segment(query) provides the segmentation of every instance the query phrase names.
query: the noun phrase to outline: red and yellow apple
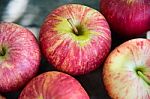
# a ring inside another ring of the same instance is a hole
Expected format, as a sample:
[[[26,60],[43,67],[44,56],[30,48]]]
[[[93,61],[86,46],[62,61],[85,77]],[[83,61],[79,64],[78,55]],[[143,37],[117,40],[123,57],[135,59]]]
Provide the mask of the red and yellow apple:
[[[136,39],[134,39],[127,41],[116,48],[112,51],[106,60],[105,65],[104,63],[103,76],[104,84],[108,92],[112,99],[150,99],[150,40],[146,39],[138,38]]]
[[[6,92],[15,91],[17,90],[25,84],[35,75],[38,70],[39,65],[40,61],[40,52],[39,47],[37,41],[31,32],[25,28],[13,23],[3,22],[1,23],[0,24],[0,92]]]
[[[23,90],[20,95],[19,98],[20,99],[89,99],[89,97],[85,90],[83,88],[80,84],[76,79],[72,77],[67,74],[65,74],[60,72],[54,71],[50,71],[52,72],[47,72],[40,75],[32,79]]]
[[[139,36],[145,33],[149,30],[150,30],[150,0],[100,0],[100,10],[105,17],[109,24],[111,29],[115,32],[112,33],[118,33],[120,37],[121,36],[124,37],[124,36],[129,38]]]
[[[42,51],[44,55],[49,62],[50,63],[59,70],[74,75],[86,74],[87,73],[98,68],[105,58],[109,52],[111,45],[111,33],[108,25],[105,19],[102,14],[95,10],[89,7],[83,5],[75,4],[68,4],[60,7],[51,12],[47,17],[44,22],[41,28],[40,33],[40,43]]]

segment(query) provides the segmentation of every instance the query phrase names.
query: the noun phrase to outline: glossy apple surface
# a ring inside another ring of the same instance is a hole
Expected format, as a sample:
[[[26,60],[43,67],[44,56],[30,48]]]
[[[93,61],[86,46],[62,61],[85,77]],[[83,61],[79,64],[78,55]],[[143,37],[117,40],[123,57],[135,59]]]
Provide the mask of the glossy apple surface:
[[[121,36],[124,37],[124,36],[130,38],[130,37],[134,37],[142,35],[142,34],[148,32],[146,31],[150,30],[150,0],[100,0],[100,10],[105,17],[109,24],[111,29],[115,32],[112,33],[118,33],[120,37]]]
[[[118,47],[113,50],[108,57],[104,65],[103,76],[104,83],[107,90],[112,99],[150,99],[150,40],[146,39],[138,38],[137,39],[133,39],[126,42],[122,44]]]
[[[19,89],[21,87],[35,75],[38,70],[39,65],[40,61],[40,52],[38,44],[35,38],[31,32],[24,28],[16,24],[12,23],[11,23],[4,22],[0,23],[0,92],[4,92],[15,91]]]
[[[89,99],[89,97],[85,90],[83,88],[77,80],[70,76],[66,74],[60,72],[54,71],[50,71],[52,72],[47,72],[42,74],[37,77],[33,78],[25,88],[24,88],[19,97],[19,99]]]
[[[68,4],[60,7],[56,9],[51,13],[48,15],[43,24],[40,31],[40,43],[42,51],[44,55],[49,62],[50,63],[59,70],[66,72],[70,74],[75,75],[85,74],[99,67],[107,55],[110,49],[111,43],[111,33],[109,29],[109,27],[104,17],[97,11],[89,7],[83,5],[75,4]]]

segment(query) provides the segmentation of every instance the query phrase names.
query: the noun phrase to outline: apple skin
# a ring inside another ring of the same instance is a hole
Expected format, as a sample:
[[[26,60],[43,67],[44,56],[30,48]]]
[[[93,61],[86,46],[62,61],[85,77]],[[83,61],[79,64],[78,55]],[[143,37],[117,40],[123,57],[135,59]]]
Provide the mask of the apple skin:
[[[26,84],[37,72],[39,67],[40,61],[40,50],[37,41],[32,33],[28,30],[16,24],[7,22],[1,22],[0,25],[0,52],[1,53],[4,51],[4,50],[1,50],[3,48],[5,49],[5,53],[1,54],[0,54],[0,88],[0,92],[4,93],[7,92],[15,91],[17,90]]]
[[[104,65],[103,72],[103,78],[104,84],[108,92],[112,99],[150,99],[150,40],[146,39],[138,38],[137,39],[133,39],[126,42],[122,44],[113,50],[108,57]]]
[[[76,79],[67,74],[60,72],[54,71],[50,71],[52,72],[47,72],[40,75],[32,79],[23,90],[20,95],[19,98],[20,99],[90,99],[88,95],[84,89]]]
[[[146,33],[149,29],[150,31],[150,0],[101,0],[100,3],[100,10],[103,15],[104,15],[110,26],[110,27],[114,33],[118,33],[119,36],[122,37],[130,38],[140,36],[144,34],[142,33]]]
[[[0,94],[0,99],[7,99],[1,95]]]
[[[51,13],[48,15],[43,24],[40,31],[40,43],[42,51],[44,55],[49,62],[51,64],[56,68],[61,71],[68,73],[72,75],[80,75],[88,73],[94,70],[100,66],[100,65],[104,60],[109,52],[111,45],[111,33],[108,24],[103,16],[97,11],[89,7],[83,5],[75,4],[68,4],[60,7],[56,9]],[[73,32],[73,28],[67,20],[68,19],[72,19],[74,26],[78,29],[79,33],[83,33],[81,35],[77,35]]]

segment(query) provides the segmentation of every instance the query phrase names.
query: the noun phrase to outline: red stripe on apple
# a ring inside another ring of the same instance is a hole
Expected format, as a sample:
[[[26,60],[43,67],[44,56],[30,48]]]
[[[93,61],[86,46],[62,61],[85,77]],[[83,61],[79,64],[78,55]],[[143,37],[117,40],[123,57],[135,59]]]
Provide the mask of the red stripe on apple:
[[[141,35],[145,33],[149,30],[150,30],[150,0],[100,0],[100,9],[102,13],[105,17],[114,33],[118,33],[120,37],[121,36],[124,37],[124,36],[129,38],[130,37],[135,37]]]
[[[87,93],[86,92],[77,80],[70,76],[66,74],[60,72],[52,71],[51,72],[47,72],[42,74],[37,77],[33,78],[25,88],[24,88],[19,97],[19,99],[90,99]]]

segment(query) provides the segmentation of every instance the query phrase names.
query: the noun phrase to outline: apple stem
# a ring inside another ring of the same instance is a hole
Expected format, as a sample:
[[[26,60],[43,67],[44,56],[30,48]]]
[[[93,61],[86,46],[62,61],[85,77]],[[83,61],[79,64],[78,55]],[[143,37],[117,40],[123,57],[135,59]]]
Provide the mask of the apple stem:
[[[4,48],[2,48],[4,47],[0,48],[0,56],[4,56],[5,54],[6,53]]]
[[[0,50],[0,56],[2,56],[2,52],[3,52],[1,47]]]
[[[73,29],[74,33],[78,35],[78,31],[74,24],[73,23],[72,19],[70,18],[68,18],[67,21],[69,22]]]
[[[145,76],[141,71],[137,71],[137,73],[149,86],[150,84],[150,79],[149,81],[148,77]]]

